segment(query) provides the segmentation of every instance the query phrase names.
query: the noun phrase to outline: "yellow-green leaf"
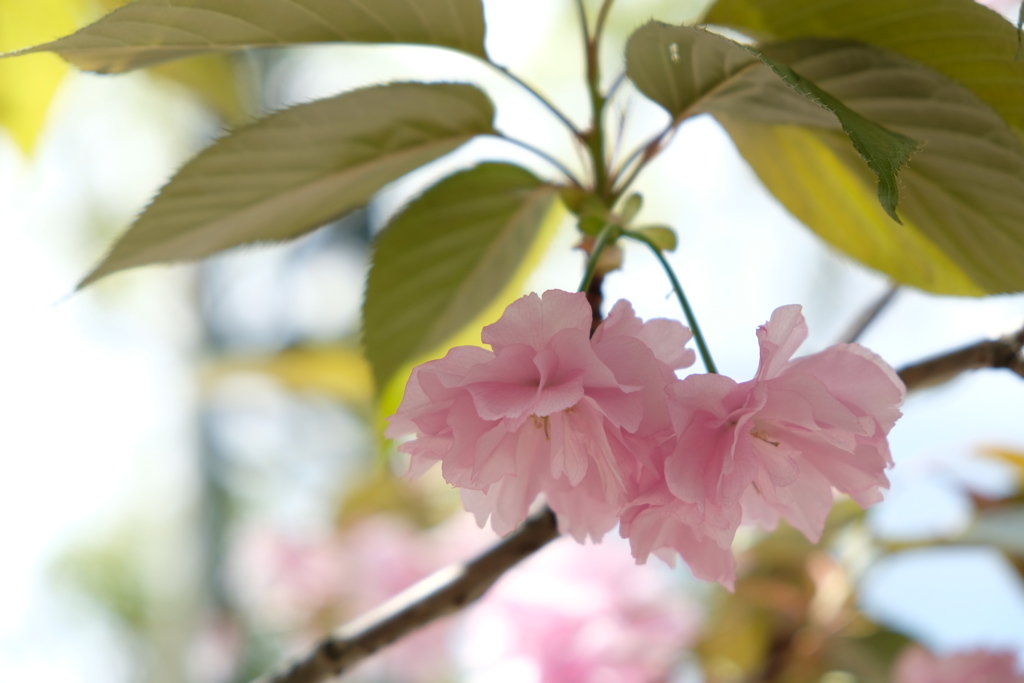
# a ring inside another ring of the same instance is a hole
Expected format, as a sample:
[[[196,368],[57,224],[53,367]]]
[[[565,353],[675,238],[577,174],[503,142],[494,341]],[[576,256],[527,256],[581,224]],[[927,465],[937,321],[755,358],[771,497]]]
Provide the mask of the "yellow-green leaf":
[[[510,164],[487,163],[445,178],[412,202],[383,230],[376,244],[363,312],[364,344],[379,387],[384,388],[391,377],[407,362],[437,348],[484,310],[505,289],[530,251],[558,194],[558,188],[542,182],[526,170]]]
[[[484,24],[481,0],[270,0],[136,0],[69,36],[31,48],[30,52],[53,51],[82,69],[100,72],[120,72],[164,61],[206,53],[251,48],[327,42],[404,43],[444,46],[484,57]]]
[[[981,295],[985,292],[970,280],[955,263],[924,236],[906,216],[906,199],[903,204],[904,219],[901,225],[892,221],[882,209],[870,184],[864,182],[863,176],[847,166],[844,156],[836,153],[820,131],[794,125],[778,126],[735,121],[719,118],[740,152],[772,194],[795,216],[827,242],[854,259],[889,276],[903,284],[942,294]]]
[[[705,17],[706,22],[730,27],[761,40],[785,40],[814,37],[846,38],[882,47],[927,65],[963,84],[1015,126],[1024,127],[1024,61],[1016,60],[1018,35],[1013,25],[995,12],[971,0],[718,0]]]
[[[367,202],[382,186],[462,145],[474,136],[492,132],[493,106],[483,92],[469,85],[402,83],[364,89],[290,108],[226,136],[191,160],[175,175],[81,286],[118,270],[156,262],[194,260],[239,244],[285,240],[305,233]]]
[[[919,146],[914,140],[886,129],[859,113],[781,60],[713,33],[687,26],[671,26],[651,21],[636,31],[627,44],[627,73],[641,92],[660,104],[677,120],[715,108],[720,95],[753,74],[763,73],[762,63],[792,91],[834,116],[854,146],[878,178],[878,198],[886,212],[899,223],[895,210],[898,202],[897,173]]]
[[[844,41],[807,40],[765,47],[863,115],[925,144],[901,175],[901,212],[905,226],[892,225],[866,198],[871,179],[836,127],[835,122],[770,79],[754,74],[717,101],[713,112],[726,127],[742,153],[776,197],[823,238],[855,258],[905,284],[940,293],[974,295],[1024,290],[1024,146],[1002,118],[966,89],[929,68],[880,49]]]
[[[0,61],[0,126],[6,129],[24,151],[30,152],[42,128],[54,93],[67,72],[67,66],[53,55],[33,55],[14,60]],[[0,52],[10,51],[66,33],[74,28],[77,17],[83,11],[82,0],[0,0]]]

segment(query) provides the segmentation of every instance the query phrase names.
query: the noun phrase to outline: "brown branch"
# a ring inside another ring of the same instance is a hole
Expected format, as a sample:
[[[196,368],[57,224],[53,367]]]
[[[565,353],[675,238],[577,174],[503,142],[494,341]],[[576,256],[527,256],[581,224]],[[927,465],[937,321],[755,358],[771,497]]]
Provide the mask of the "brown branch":
[[[558,536],[557,522],[553,512],[546,507],[541,513],[528,519],[520,528],[489,550],[466,564],[448,567],[412,586],[378,608],[347,624],[338,631],[320,642],[313,650],[276,673],[261,678],[259,683],[318,683],[343,674],[356,664],[382,648],[430,622],[457,611],[479,598],[510,568]]]
[[[951,380],[966,371],[984,368],[1006,368],[1024,378],[1024,327],[1016,333],[997,340],[984,341],[904,367],[897,372],[909,391],[938,385]]]
[[[592,337],[603,320],[601,309],[603,302],[603,294],[602,289],[604,273],[600,272],[595,272],[590,285],[585,294],[592,311],[592,319],[590,331],[590,336]]]

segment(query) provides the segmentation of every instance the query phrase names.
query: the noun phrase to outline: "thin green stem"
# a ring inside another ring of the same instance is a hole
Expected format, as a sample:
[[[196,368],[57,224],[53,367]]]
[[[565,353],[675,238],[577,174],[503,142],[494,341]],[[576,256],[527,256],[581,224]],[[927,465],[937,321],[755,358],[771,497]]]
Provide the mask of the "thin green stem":
[[[540,149],[521,140],[507,136],[503,134],[498,134],[499,138],[533,153],[547,162],[556,168],[574,185],[582,189],[583,186],[580,180],[564,165],[559,160]]]
[[[606,21],[614,0],[604,0],[600,8],[596,22],[593,39],[594,44],[599,45]]]
[[[607,245],[612,239],[618,229],[616,225],[609,223],[604,226],[598,234],[595,240],[593,248],[587,262],[585,272],[578,291],[584,293],[588,291],[593,280],[598,262],[602,252]]]
[[[583,0],[576,0],[576,4],[580,22],[582,35],[585,47],[590,44],[590,37],[588,23],[586,15],[586,12]]]
[[[615,78],[608,90],[606,97],[609,101],[613,98],[617,91],[626,80],[626,73],[623,71]]]
[[[595,190],[598,195],[607,200],[610,195],[610,188],[608,182],[608,171],[605,150],[605,145],[603,125],[605,98],[601,95],[598,84],[599,78],[599,73],[596,61],[596,47],[592,42],[588,50],[588,87],[591,103],[593,122],[591,130],[586,133],[585,138],[590,154],[594,168]]]
[[[676,295],[679,300],[686,318],[690,326],[703,361],[708,373],[719,374],[713,361],[708,347],[692,310],[680,284],[673,270],[659,248],[650,240],[642,234],[625,232],[624,235],[647,245],[652,251],[661,264],[670,280]]]
[[[589,31],[586,13],[583,0],[577,0],[576,4],[578,11],[582,30],[585,54],[587,88],[591,106],[592,125],[580,138],[586,145],[592,163],[594,176],[594,193],[606,202],[610,197],[610,187],[608,183],[608,170],[605,155],[605,144],[603,126],[603,114],[606,101],[600,91],[600,70],[598,62],[598,33],[591,37]],[[601,30],[610,2],[606,0],[601,8],[597,29]]]
[[[577,139],[582,139],[584,135],[567,116],[560,111],[555,105],[542,94],[505,67],[487,61],[486,63],[524,89],[529,93],[551,112]]]
[[[612,197],[616,198],[625,193],[650,161],[656,157],[665,146],[665,139],[675,130],[675,124],[673,123],[635,150],[623,163],[613,177],[613,186]],[[622,176],[633,163],[637,164],[627,176],[624,181],[618,182]]]

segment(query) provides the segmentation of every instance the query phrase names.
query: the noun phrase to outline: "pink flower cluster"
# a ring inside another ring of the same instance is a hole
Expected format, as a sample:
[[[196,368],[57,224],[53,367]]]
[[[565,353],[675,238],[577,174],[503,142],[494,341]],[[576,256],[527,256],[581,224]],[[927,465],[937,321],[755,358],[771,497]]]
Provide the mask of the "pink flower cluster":
[[[444,479],[460,488],[465,506],[500,535],[513,531],[541,495],[558,516],[560,527],[578,540],[598,540],[617,524],[640,563],[653,553],[669,561],[680,553],[697,577],[731,586],[736,572],[730,544],[743,517],[771,527],[782,517],[812,539],[819,538],[836,488],[865,506],[881,500],[879,490],[888,486],[885,469],[892,464],[885,438],[899,415],[905,387],[888,364],[859,345],[836,345],[818,354],[790,360],[808,333],[798,305],[779,308],[758,332],[762,358],[755,378],[741,384],[721,375],[690,375],[680,381],[674,371],[692,365],[696,355],[685,347],[692,333],[678,322],[658,319],[642,323],[626,301],[619,301],[591,338],[591,312],[585,296],[552,289],[541,297],[533,293],[511,304],[498,322],[484,328],[481,339],[492,348],[455,347],[443,358],[425,363],[413,370],[403,400],[385,432],[391,439],[416,434],[398,449],[410,455],[413,476],[440,460]]]

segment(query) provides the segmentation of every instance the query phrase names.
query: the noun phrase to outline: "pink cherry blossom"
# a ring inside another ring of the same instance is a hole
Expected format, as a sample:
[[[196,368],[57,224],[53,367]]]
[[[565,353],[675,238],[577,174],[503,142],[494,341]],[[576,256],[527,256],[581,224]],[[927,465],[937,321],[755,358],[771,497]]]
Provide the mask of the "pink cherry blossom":
[[[623,517],[622,534],[630,539],[635,556],[642,561],[652,552],[677,551],[698,577],[731,585],[735,574],[730,547],[736,528],[744,518],[772,529],[781,516],[813,541],[818,541],[833,502],[833,486],[865,507],[881,500],[880,489],[889,486],[885,471],[892,463],[886,438],[899,415],[905,388],[893,370],[877,356],[857,344],[839,344],[811,356],[790,360],[808,333],[799,305],[777,308],[768,323],[757,330],[761,355],[756,377],[742,384],[721,375],[692,375],[668,387],[670,413],[677,437],[665,452],[663,483],[654,478]]]
[[[589,536],[597,541],[616,524],[620,512],[635,495],[643,468],[655,465],[651,457],[657,445],[671,434],[671,422],[664,400],[665,387],[676,380],[674,370],[694,363],[694,352],[683,348],[692,335],[681,323],[664,320],[641,322],[625,300],[617,303],[591,340],[591,311],[584,294],[552,290],[541,296],[531,294],[512,303],[497,322],[484,328],[481,339],[492,348],[455,347],[443,358],[420,365],[412,373],[402,402],[385,433],[392,439],[414,433],[417,437],[398,448],[411,456],[410,474],[417,475],[439,460],[445,480],[461,488],[464,503],[482,525],[488,520],[500,535],[512,531],[526,516],[532,503],[542,494],[558,516],[560,527],[581,541]]]
[[[980,650],[941,657],[937,657],[919,646],[913,646],[903,651],[894,668],[893,683],[1024,683],[1024,675],[1018,671],[1016,657],[1012,652],[1001,652]]]

